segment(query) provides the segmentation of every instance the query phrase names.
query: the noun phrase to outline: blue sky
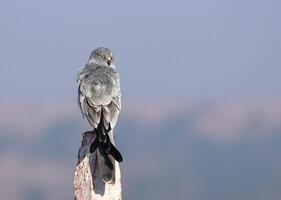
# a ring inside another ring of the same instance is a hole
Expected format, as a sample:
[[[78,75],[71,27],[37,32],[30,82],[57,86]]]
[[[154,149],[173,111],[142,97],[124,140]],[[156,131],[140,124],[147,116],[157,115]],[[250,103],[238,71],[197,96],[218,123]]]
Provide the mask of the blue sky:
[[[100,1],[88,0],[78,1],[70,0],[66,1],[2,0],[0,11],[0,75],[0,98],[5,100],[22,101],[28,100],[43,101],[70,100],[76,97],[76,89],[75,78],[78,68],[87,62],[90,51],[99,46],[106,46],[111,48],[115,51],[118,68],[120,72],[123,98],[129,101],[136,99],[146,100],[151,98],[155,100],[181,99],[188,100],[211,98],[275,98],[281,95],[281,2],[272,0],[240,0],[232,1],[214,0],[186,1],[182,0],[168,1],[153,0],[131,1]]]

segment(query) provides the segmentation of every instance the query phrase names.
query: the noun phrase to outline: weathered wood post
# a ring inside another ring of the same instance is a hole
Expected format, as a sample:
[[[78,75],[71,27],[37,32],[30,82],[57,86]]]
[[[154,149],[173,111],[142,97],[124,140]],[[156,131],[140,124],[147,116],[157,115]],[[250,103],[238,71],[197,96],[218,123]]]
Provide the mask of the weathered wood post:
[[[121,176],[119,163],[115,160],[115,184],[107,184],[103,182],[100,173],[97,161],[97,152],[90,154],[89,150],[92,142],[95,138],[94,132],[86,132],[81,136],[83,136],[81,146],[79,150],[78,157],[78,161],[75,172],[74,181],[74,199],[77,200],[122,200],[121,185]]]

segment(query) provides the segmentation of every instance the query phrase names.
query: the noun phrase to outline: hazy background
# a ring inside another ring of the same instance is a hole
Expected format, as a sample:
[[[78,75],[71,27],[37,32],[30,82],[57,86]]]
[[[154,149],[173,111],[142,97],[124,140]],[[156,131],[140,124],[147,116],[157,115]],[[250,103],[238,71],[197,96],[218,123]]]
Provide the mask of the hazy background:
[[[123,174],[123,198],[138,200],[147,199],[238,200],[279,200],[281,196],[281,58],[281,2],[272,0],[218,0],[166,1],[152,0],[134,1],[92,0],[76,1],[0,0],[0,166],[0,188],[1,198],[12,200],[30,200],[73,199],[72,187],[73,177],[82,132],[90,128],[82,118],[76,102],[76,75],[79,68],[85,64],[91,51],[98,46],[107,46],[115,51],[117,66],[121,76],[123,108],[116,132],[117,145],[124,155],[124,161],[121,165]]]

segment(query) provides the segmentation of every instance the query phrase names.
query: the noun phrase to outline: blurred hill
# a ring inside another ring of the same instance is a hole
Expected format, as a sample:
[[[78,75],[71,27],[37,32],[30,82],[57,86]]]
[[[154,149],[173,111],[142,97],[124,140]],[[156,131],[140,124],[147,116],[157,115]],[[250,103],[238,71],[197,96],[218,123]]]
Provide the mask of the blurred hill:
[[[124,157],[124,161],[121,165],[123,174],[123,191],[124,199],[144,200],[160,199],[164,200],[173,199],[184,200],[188,199],[197,200],[255,200],[262,199],[279,200],[281,196],[281,101],[254,104],[237,102],[227,103],[199,103],[171,106],[163,104],[154,107],[146,105],[124,107],[116,131],[116,142]],[[77,158],[77,153],[81,140],[81,133],[89,128],[86,121],[82,118],[76,105],[69,104],[51,105],[18,105],[2,103],[0,107],[0,157],[1,161],[0,170],[0,191],[2,199],[17,200],[32,200],[73,199],[72,189],[73,175]]]

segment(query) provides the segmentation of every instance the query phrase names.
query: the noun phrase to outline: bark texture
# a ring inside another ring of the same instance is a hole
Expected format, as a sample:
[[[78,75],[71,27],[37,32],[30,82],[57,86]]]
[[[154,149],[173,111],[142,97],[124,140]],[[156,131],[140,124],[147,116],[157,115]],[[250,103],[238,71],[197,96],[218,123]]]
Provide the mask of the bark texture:
[[[101,177],[100,172],[97,161],[97,153],[95,152],[91,154],[89,152],[90,146],[92,142],[95,138],[95,134],[92,132],[84,132],[81,146],[79,150],[77,167],[76,167],[74,179],[74,199],[77,200],[122,200],[121,185],[121,177],[119,163],[115,161],[115,184],[107,184],[103,182]]]

